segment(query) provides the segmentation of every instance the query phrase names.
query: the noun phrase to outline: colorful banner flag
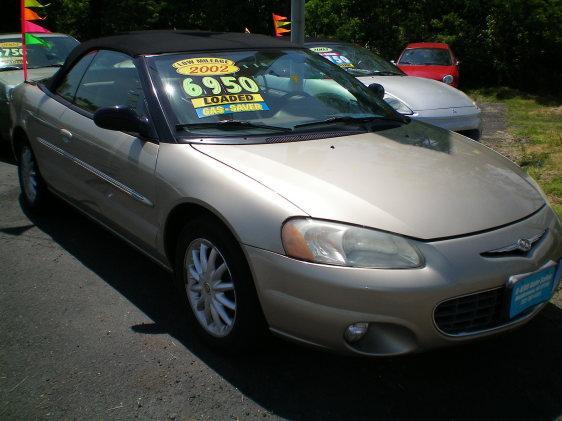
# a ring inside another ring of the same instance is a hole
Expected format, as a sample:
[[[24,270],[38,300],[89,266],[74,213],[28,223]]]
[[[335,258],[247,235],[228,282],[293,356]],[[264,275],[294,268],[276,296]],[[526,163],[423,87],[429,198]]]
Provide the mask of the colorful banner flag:
[[[41,20],[45,20],[35,12],[33,10],[26,8],[24,8],[24,18],[26,21]]]
[[[24,21],[24,32],[27,33],[50,33],[51,31],[39,25],[32,23],[33,22]]]
[[[45,40],[28,33],[26,33],[25,36],[25,44],[28,45],[40,45],[47,48],[52,48],[51,44]]]
[[[286,29],[281,27],[289,25],[292,23],[286,19],[288,18],[274,13],[272,14],[275,34],[275,36],[279,37],[283,36],[284,33],[289,33],[291,29]]]
[[[49,48],[52,48],[51,44],[44,40],[30,34],[31,33],[50,33],[50,31],[43,27],[32,22],[34,20],[43,20],[43,18],[34,11],[28,8],[42,8],[46,7],[36,0],[21,0],[20,4],[21,14],[22,54],[22,68],[25,82],[28,78],[27,57],[27,45],[37,45]]]
[[[43,8],[48,6],[50,4],[44,5],[40,4],[37,0],[24,0],[24,7],[39,8]]]

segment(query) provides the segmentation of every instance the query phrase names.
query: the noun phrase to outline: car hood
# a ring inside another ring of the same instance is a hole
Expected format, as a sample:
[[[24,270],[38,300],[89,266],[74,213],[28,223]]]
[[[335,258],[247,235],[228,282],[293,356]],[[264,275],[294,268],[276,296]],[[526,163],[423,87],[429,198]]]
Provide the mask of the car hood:
[[[399,99],[409,106],[413,111],[417,111],[448,108],[474,107],[473,101],[465,94],[459,90],[444,83],[429,79],[409,76],[367,76],[358,78],[362,83],[368,86],[373,83],[380,83],[385,89],[385,91]]]
[[[341,137],[297,142],[249,145],[228,145],[192,144],[195,149],[247,175],[281,195],[312,217],[346,222],[371,227],[425,240],[462,235],[501,226],[528,216],[542,207],[545,203],[540,194],[526,179],[519,167],[487,148],[462,136],[422,123],[412,121],[405,126],[376,133],[367,133]]]
[[[24,82],[23,70],[14,70],[12,71],[0,71],[0,98],[8,98],[9,92],[16,86]],[[28,69],[28,80],[32,81],[36,81],[51,77],[55,73],[58,71],[58,67],[45,67],[47,68]]]

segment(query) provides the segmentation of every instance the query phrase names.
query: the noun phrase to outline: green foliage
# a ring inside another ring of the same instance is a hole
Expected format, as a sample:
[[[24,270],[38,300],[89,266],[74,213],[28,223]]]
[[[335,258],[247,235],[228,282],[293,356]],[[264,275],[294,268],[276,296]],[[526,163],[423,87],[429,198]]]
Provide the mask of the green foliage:
[[[308,0],[306,4],[308,35],[314,37],[331,37],[368,46],[388,59],[395,59],[407,43],[418,41],[436,41],[449,43],[461,61],[461,83],[481,86],[502,84],[534,91],[555,92],[562,95],[562,74],[557,66],[562,48],[562,2],[557,0],[388,0],[379,3],[368,0]]]
[[[313,37],[329,37],[366,45],[388,59],[395,59],[407,43],[417,41],[440,41],[450,43],[461,61],[461,81],[462,85],[506,85],[533,91],[555,91],[562,95],[562,74],[556,66],[562,50],[562,1],[555,0],[306,0],[307,35]],[[46,10],[49,16],[43,25],[54,30],[71,34],[82,40],[123,31],[149,29],[176,28],[204,29],[227,31],[243,31],[246,26],[253,32],[272,34],[271,12],[290,16],[290,0],[197,0],[45,0],[50,5]],[[19,32],[19,0],[3,0],[0,32]]]

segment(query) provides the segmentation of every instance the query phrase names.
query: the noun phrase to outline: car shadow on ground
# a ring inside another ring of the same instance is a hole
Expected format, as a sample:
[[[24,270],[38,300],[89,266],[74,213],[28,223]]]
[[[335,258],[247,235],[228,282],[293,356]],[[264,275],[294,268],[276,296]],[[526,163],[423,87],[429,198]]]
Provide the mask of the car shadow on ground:
[[[57,211],[43,216],[26,213],[34,224],[146,314],[154,323],[131,326],[134,331],[143,334],[168,333],[244,394],[275,415],[292,419],[359,418],[400,419],[422,418],[445,419],[489,419],[501,417],[505,419],[554,419],[562,414],[562,362],[562,311],[551,304],[530,324],[516,332],[466,346],[444,349],[423,354],[397,358],[373,359],[340,356],[305,348],[273,338],[250,354],[242,356],[224,355],[208,348],[195,337],[186,326],[186,309],[176,296],[169,274],[120,240],[66,205],[57,205]]]

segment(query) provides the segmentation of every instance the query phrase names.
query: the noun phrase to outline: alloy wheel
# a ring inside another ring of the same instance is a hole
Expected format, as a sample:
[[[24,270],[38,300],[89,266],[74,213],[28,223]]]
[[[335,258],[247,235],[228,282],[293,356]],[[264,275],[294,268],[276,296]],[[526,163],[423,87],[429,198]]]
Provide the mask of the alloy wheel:
[[[24,193],[29,202],[32,203],[36,200],[37,196],[38,181],[38,177],[36,165],[34,157],[32,152],[29,147],[24,147],[24,150],[22,152],[20,165],[21,169],[22,182]]]
[[[216,337],[226,337],[233,328],[236,316],[236,294],[232,277],[228,264],[216,246],[206,239],[199,238],[192,241],[187,248],[184,261],[184,267],[186,271],[185,286],[191,307],[198,321],[206,332]]]

